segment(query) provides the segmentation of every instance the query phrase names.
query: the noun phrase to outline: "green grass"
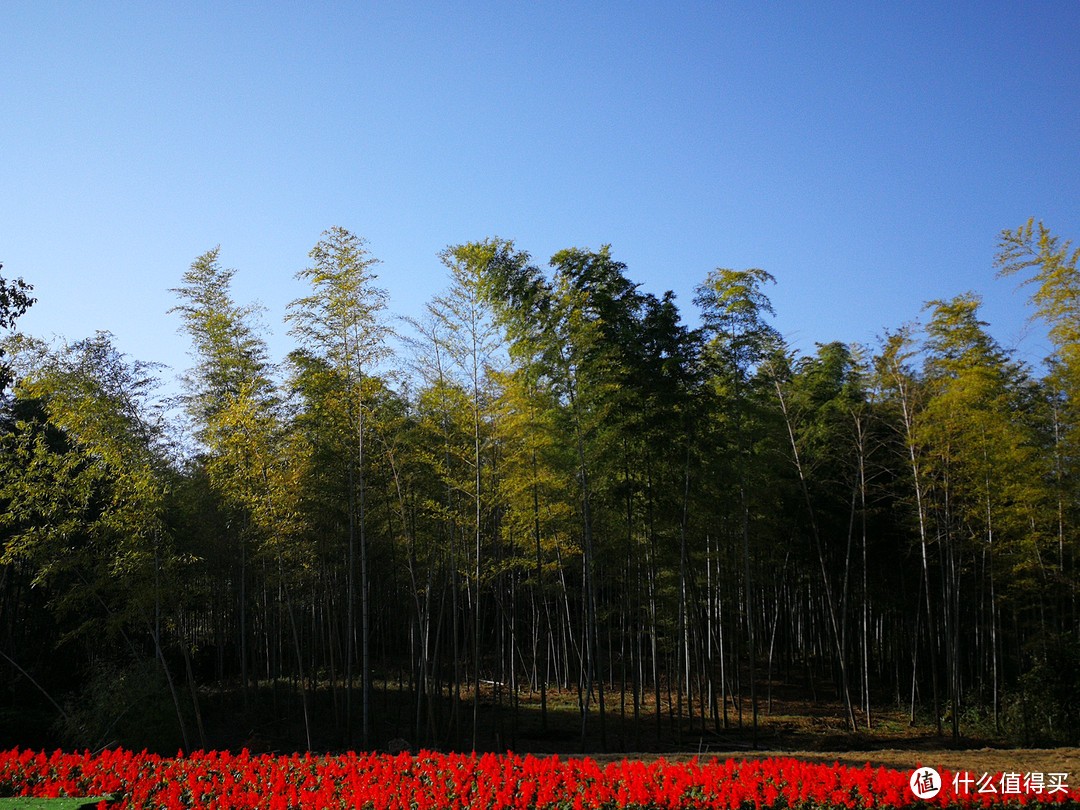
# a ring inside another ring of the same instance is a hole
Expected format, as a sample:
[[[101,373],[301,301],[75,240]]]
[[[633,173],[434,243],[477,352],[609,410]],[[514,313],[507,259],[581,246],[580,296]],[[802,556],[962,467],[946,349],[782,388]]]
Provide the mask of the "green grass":
[[[77,810],[81,808],[93,808],[102,800],[111,801],[112,797],[108,796],[100,797],[72,797],[54,798],[10,797],[0,798],[0,810]]]

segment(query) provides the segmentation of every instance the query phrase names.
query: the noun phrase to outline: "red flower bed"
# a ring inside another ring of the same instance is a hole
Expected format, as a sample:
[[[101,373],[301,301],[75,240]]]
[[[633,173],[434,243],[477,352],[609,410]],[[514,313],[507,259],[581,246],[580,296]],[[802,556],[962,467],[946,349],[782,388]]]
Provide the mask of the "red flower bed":
[[[258,808],[266,810],[322,810],[352,808],[363,810],[588,810],[695,808],[758,810],[762,808],[870,808],[883,807],[1080,806],[1080,792],[1065,784],[1065,775],[941,773],[940,792],[930,800],[919,800],[909,786],[910,773],[882,768],[831,766],[784,759],[671,762],[625,760],[602,767],[593,760],[484,755],[403,754],[396,756],[350,753],[342,756],[296,755],[286,757],[204,752],[170,758],[118,750],[98,754],[37,753],[17,750],[0,753],[0,796],[116,796],[118,810],[164,810]]]

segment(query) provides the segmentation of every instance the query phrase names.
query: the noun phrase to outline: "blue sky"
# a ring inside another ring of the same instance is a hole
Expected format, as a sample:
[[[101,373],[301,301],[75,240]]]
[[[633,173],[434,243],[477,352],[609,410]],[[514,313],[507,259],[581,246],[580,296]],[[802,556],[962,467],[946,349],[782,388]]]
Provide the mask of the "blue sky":
[[[920,317],[923,301],[975,290],[997,339],[1034,363],[1048,352],[1039,329],[1025,331],[1026,308],[1013,280],[995,280],[992,265],[997,234],[1035,217],[1066,239],[1080,234],[1080,2],[839,3],[445,3],[14,2],[0,7],[0,259],[5,277],[22,276],[40,300],[19,324],[29,334],[79,339],[98,329],[113,331],[123,352],[181,370],[189,360],[170,292],[195,257],[220,244],[222,264],[236,268],[235,296],[264,304],[272,353],[280,359],[292,345],[281,321],[287,302],[307,292],[295,278],[324,229],[340,224],[367,239],[395,314],[414,315],[447,283],[436,254],[450,244],[496,236],[511,238],[543,265],[557,249],[606,245],[647,292],[675,291],[686,319],[694,323],[693,289],[713,267],[761,267],[775,275],[776,326],[804,353],[820,340],[872,342],[881,332]]]

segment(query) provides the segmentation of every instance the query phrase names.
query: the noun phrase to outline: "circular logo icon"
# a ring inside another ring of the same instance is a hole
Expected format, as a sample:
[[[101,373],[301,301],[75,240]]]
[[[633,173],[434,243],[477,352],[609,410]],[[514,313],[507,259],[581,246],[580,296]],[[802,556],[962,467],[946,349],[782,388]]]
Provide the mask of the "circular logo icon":
[[[934,768],[924,767],[913,771],[909,780],[909,786],[914,795],[921,799],[930,799],[934,797],[940,792],[942,784],[940,775]]]

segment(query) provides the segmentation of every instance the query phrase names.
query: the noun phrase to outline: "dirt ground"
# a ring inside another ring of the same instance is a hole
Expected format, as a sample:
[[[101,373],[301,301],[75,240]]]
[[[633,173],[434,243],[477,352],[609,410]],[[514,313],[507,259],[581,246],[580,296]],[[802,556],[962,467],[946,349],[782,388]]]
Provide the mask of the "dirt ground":
[[[681,760],[696,756],[700,759],[747,759],[783,757],[828,764],[836,763],[858,767],[868,764],[874,767],[885,767],[903,771],[925,765],[941,770],[946,768],[953,771],[965,770],[980,775],[985,772],[1052,773],[1067,773],[1072,779],[1066,779],[1066,784],[1080,786],[1080,748],[1034,749],[939,749],[922,750],[904,749],[888,749],[857,751],[786,751],[772,750],[759,752],[745,751],[724,752],[712,751],[700,754],[665,755],[668,760]],[[621,760],[624,755],[602,755],[593,757],[602,762]],[[656,759],[656,754],[626,754],[626,758]]]
[[[921,765],[980,773],[997,771],[1026,773],[1035,772],[1058,772],[1076,775],[1076,782],[1080,786],[1080,748],[1046,749],[1016,749],[1008,750],[983,748],[971,750],[959,750],[943,749],[914,751],[910,750],[890,749],[856,752],[792,752],[785,755],[802,760],[860,766],[868,763],[874,766],[883,766],[900,770],[910,770]]]

